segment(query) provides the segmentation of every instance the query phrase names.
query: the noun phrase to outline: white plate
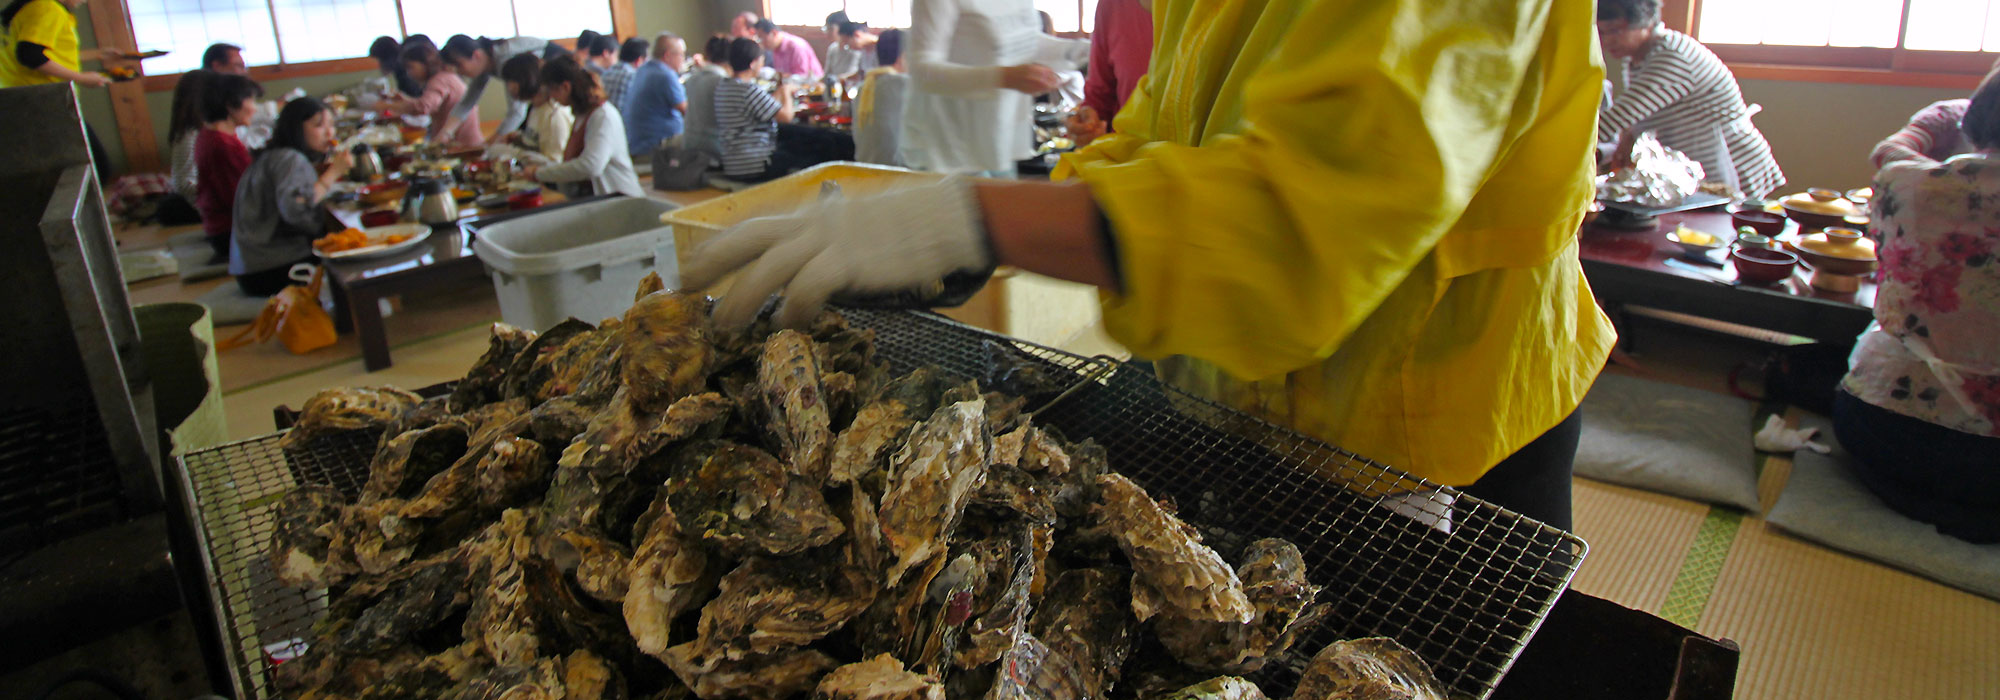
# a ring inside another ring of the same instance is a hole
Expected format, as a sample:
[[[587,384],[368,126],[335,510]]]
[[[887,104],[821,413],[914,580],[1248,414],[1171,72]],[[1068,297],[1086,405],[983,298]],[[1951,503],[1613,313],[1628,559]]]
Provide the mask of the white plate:
[[[315,249],[315,254],[323,259],[331,261],[343,261],[376,258],[403,252],[423,243],[431,233],[431,228],[426,224],[405,223],[362,229],[372,240],[380,240],[390,235],[405,234],[412,236],[407,240],[393,244],[374,245],[331,253],[325,253]]]

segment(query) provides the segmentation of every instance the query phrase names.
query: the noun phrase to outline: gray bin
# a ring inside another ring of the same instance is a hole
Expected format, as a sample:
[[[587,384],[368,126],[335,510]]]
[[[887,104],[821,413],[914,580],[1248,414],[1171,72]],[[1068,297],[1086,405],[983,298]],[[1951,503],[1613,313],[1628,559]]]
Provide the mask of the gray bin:
[[[623,314],[629,307],[641,278],[656,271],[670,289],[678,286],[677,258],[671,229],[659,223],[661,215],[677,205],[650,198],[621,198],[557,208],[480,228],[473,249],[491,273],[505,323],[542,332],[570,316],[593,324]]]

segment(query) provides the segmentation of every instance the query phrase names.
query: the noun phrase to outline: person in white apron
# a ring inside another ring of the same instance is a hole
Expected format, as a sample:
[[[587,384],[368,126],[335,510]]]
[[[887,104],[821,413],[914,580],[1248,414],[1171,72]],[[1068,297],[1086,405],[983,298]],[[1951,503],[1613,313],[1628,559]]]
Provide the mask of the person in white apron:
[[[1088,42],[1045,35],[1031,0],[917,0],[913,6],[913,23],[907,57],[913,84],[906,115],[906,155],[913,167],[937,172],[1013,177],[1017,162],[1032,156],[1033,97],[1058,87],[1057,69],[1074,69],[1088,59]]]

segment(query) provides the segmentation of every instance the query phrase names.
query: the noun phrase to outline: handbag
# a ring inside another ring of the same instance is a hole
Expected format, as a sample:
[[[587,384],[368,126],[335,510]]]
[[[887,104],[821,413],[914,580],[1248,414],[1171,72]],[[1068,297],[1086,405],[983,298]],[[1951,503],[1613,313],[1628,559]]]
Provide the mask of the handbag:
[[[709,155],[703,151],[670,145],[664,145],[655,150],[652,157],[652,171],[654,188],[666,191],[690,191],[707,187],[706,174],[713,164]]]
[[[333,321],[321,305],[319,297],[324,278],[324,267],[300,264],[294,266],[289,273],[296,281],[310,268],[310,277],[305,285],[290,285],[281,290],[268,301],[252,324],[236,334],[217,343],[218,349],[224,351],[252,344],[266,342],[275,336],[290,352],[301,355],[335,344],[336,336]]]

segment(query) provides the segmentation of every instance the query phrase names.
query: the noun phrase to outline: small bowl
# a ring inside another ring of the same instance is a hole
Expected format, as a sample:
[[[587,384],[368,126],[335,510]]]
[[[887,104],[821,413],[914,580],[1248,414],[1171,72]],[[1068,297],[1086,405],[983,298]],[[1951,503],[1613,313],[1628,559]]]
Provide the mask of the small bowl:
[[[1809,188],[1803,196],[1795,195],[1781,200],[1781,206],[1788,217],[1797,222],[1804,228],[1813,230],[1847,225],[1846,217],[1860,213],[1845,199],[1841,191],[1822,188]]]
[[[1760,234],[1769,237],[1774,237],[1783,232],[1787,223],[1786,217],[1759,209],[1743,209],[1730,212],[1733,227],[1748,227]]]
[[[1707,237],[1705,242],[1697,242],[1681,235],[1681,229],[1666,234],[1667,239],[1682,248],[1687,255],[1694,257],[1706,257],[1708,253],[1723,247],[1724,243],[1721,237],[1697,231],[1693,232]]]
[[[1758,248],[1738,248],[1730,254],[1731,261],[1739,280],[1746,283],[1765,285],[1773,284],[1789,278],[1799,261],[1798,256],[1784,251]]]
[[[400,213],[392,209],[383,209],[362,213],[361,222],[365,228],[371,228],[396,224],[401,222]]]

